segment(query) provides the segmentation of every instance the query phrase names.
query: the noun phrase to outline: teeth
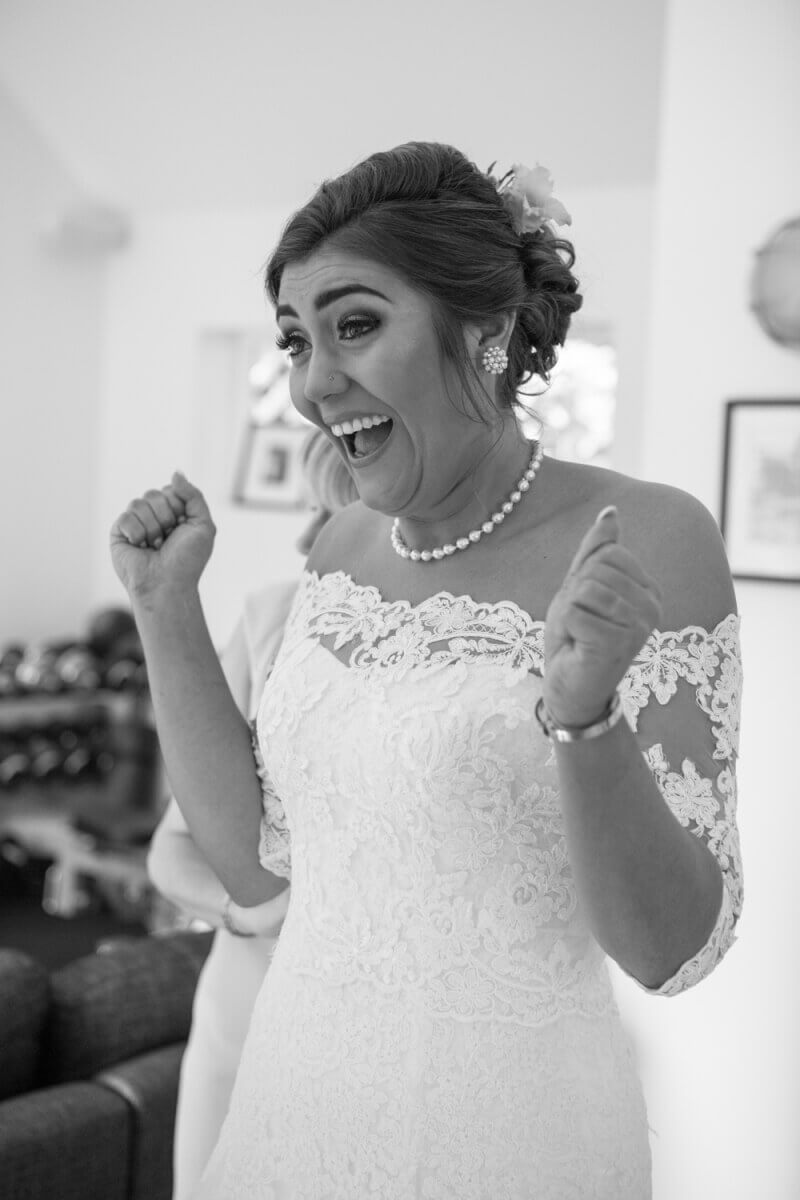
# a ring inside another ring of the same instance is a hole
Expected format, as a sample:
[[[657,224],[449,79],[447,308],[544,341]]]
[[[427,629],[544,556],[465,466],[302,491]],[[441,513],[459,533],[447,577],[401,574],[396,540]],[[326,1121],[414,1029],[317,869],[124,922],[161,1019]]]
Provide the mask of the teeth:
[[[347,421],[340,424],[335,424],[330,427],[333,434],[337,437],[354,433],[363,429],[368,429],[374,426],[387,422],[390,418],[383,415],[374,415],[361,418],[356,418],[352,421]]]

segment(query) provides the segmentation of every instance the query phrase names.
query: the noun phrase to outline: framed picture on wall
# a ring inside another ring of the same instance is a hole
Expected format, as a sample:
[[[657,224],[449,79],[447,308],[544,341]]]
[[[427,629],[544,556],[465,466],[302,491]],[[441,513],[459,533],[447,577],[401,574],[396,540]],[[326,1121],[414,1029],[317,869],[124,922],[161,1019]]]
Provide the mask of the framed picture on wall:
[[[300,464],[300,454],[306,435],[306,429],[275,422],[267,425],[250,422],[246,428],[234,488],[234,501],[245,506],[272,509],[300,509],[304,507],[304,482]]]
[[[729,400],[726,407],[721,512],[721,525],[733,576],[740,579],[800,583],[800,399]]]

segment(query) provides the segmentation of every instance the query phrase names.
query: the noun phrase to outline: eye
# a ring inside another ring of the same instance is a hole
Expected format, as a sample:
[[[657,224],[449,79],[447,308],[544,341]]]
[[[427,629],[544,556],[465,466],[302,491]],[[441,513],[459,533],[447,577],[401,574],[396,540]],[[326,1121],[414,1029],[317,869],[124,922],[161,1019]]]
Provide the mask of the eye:
[[[296,331],[291,331],[284,335],[279,335],[276,339],[276,345],[279,350],[287,352],[290,358],[295,358],[302,353],[307,344],[305,339]]]
[[[353,341],[377,329],[381,321],[376,317],[364,314],[346,316],[338,322],[337,329],[343,341]]]

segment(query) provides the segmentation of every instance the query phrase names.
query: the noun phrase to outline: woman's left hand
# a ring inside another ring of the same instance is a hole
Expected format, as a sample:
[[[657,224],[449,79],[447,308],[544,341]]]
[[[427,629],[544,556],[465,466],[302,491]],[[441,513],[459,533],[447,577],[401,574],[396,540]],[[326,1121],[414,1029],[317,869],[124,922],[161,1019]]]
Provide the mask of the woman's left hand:
[[[584,537],[562,585],[548,608],[544,636],[545,659],[544,700],[548,713],[557,724],[573,727],[587,727],[602,718],[622,677],[647,638],[661,620],[660,588],[619,540],[620,532],[616,508],[603,509]]]

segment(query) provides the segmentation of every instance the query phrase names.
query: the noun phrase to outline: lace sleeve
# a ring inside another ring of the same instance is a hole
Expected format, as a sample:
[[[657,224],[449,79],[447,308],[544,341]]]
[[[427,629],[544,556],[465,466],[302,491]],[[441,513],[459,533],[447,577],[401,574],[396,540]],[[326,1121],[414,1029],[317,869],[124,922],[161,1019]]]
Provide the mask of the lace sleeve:
[[[742,875],[736,815],[736,775],[742,678],[738,617],[730,613],[712,632],[693,626],[677,632],[653,633],[637,656],[619,687],[626,715],[665,801],[681,824],[704,841],[720,865],[723,877],[723,897],[717,920],[706,944],[660,987],[646,990],[666,997],[679,994],[708,975],[731,946],[742,905]]]
[[[251,740],[258,776],[261,782],[263,815],[261,821],[258,853],[262,867],[274,874],[286,878],[291,878],[291,861],[290,838],[282,803],[274,790],[261,752],[255,718],[250,722]]]

